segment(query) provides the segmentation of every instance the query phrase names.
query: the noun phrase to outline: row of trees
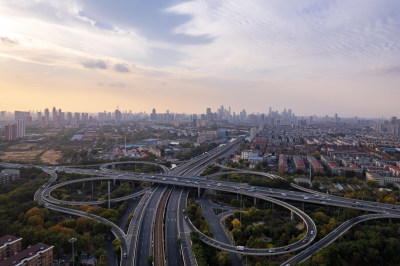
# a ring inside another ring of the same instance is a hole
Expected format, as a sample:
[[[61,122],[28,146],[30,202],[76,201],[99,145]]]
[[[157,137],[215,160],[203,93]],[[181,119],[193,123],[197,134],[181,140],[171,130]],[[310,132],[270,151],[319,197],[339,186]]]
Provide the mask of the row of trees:
[[[210,246],[205,244],[200,240],[197,232],[190,232],[190,236],[192,243],[192,249],[196,259],[198,266],[227,266],[232,265],[232,260],[227,252],[220,251]]]
[[[288,221],[285,219],[276,217],[286,217],[287,213],[282,210],[275,209],[275,210],[268,209],[264,210],[257,209],[256,207],[252,207],[247,211],[235,211],[232,217],[226,218],[226,225],[231,232],[236,245],[241,245],[253,248],[271,248],[275,246],[282,246],[299,240],[303,235],[302,231],[296,228],[297,222],[295,221]]]
[[[20,168],[21,179],[25,181],[17,187],[6,192],[0,188],[0,236],[7,234],[14,235],[23,238],[22,242],[23,248],[39,242],[54,246],[55,256],[71,252],[71,245],[68,241],[71,237],[75,237],[79,240],[76,243],[76,250],[83,251],[87,253],[93,253],[97,256],[105,255],[104,246],[104,236],[110,234],[110,227],[91,219],[83,218],[64,220],[61,216],[56,213],[50,215],[50,211],[32,200],[37,189],[41,187],[50,177],[38,168]]]
[[[196,203],[191,203],[193,204],[189,204],[186,208],[186,213],[189,218],[195,227],[199,229],[202,233],[212,237],[212,235],[208,224],[206,220],[202,217],[201,210],[201,206]]]
[[[275,179],[271,179],[264,177],[257,176],[249,174],[240,174],[234,173],[232,174],[219,176],[217,179],[220,180],[228,180],[232,182],[248,183],[249,185],[256,186],[285,189],[290,189],[290,180],[281,179],[277,178]]]
[[[400,258],[399,250],[400,248],[400,223],[387,223],[387,221],[370,221],[368,225],[357,226],[325,248],[313,255],[311,259],[301,264],[305,266],[324,265],[330,266],[331,265],[398,265]]]

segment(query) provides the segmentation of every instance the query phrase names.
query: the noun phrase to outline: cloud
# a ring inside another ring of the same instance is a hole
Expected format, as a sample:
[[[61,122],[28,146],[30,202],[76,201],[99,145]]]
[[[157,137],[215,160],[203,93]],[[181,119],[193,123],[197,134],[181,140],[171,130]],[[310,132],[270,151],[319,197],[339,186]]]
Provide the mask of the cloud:
[[[114,66],[114,70],[117,72],[124,73],[130,72],[130,71],[126,64],[115,64]]]
[[[0,43],[1,43],[12,46],[20,44],[18,42],[14,40],[7,37],[0,37]]]
[[[371,74],[379,76],[395,75],[396,76],[400,75],[400,65],[386,65],[382,66],[374,67],[367,71],[367,74]]]
[[[105,61],[103,60],[97,59],[99,60],[87,60],[81,63],[85,68],[94,69],[107,69],[108,67]]]
[[[248,1],[209,1],[195,0],[182,3],[169,8],[168,12],[191,16],[189,21],[175,28],[175,33],[197,36],[203,35],[212,36],[215,41],[201,47],[184,47],[180,50],[185,56],[182,63],[188,67],[206,71],[212,70],[217,73],[230,74],[234,71],[241,72],[245,75],[259,69],[272,69],[281,68],[290,65],[296,66],[298,73],[305,74],[324,71],[328,75],[342,71],[346,68],[355,71],[362,69],[365,64],[364,60],[374,60],[384,58],[384,60],[399,60],[400,48],[400,36],[395,33],[400,26],[400,2],[391,0],[384,0],[380,2],[353,0],[355,1],[316,1],[312,0],[296,1],[264,1],[260,0]],[[278,75],[293,74],[280,71]]]
[[[113,82],[115,83],[110,83],[109,85],[110,87],[121,88],[126,87],[127,84],[122,82]]]

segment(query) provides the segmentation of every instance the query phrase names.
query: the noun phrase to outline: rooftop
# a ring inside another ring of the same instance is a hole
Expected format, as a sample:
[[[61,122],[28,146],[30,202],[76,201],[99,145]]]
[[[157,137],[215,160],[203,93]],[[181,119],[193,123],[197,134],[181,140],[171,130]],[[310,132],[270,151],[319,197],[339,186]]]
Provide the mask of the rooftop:
[[[3,260],[0,264],[3,266],[12,266],[19,263],[20,262],[25,259],[35,257],[39,252],[43,252],[50,248],[53,248],[53,246],[45,245],[47,244],[38,243],[36,245],[30,246],[26,249],[10,257]]]
[[[22,238],[20,238],[13,236],[9,235],[5,235],[1,237],[0,238],[0,247],[1,247],[7,244],[8,243],[10,243],[20,239],[22,240]]]

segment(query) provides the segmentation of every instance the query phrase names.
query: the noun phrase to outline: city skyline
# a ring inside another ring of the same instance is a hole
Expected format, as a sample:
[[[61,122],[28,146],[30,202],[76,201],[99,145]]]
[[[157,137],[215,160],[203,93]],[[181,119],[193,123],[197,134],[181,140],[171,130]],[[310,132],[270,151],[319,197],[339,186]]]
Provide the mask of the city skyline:
[[[94,117],[105,114],[114,116],[117,111],[121,114],[134,114],[132,115],[142,114],[151,116],[154,111],[157,114],[168,114],[185,115],[189,116],[194,115],[206,115],[209,111],[213,114],[219,114],[222,107],[226,115],[232,116],[234,115],[240,117],[243,111],[246,115],[254,115],[258,116],[262,115],[271,116],[293,116],[293,118],[308,118],[312,117],[321,118],[334,118],[355,119],[353,118],[362,119],[390,119],[394,117],[397,117],[395,113],[388,116],[380,116],[365,117],[354,115],[356,116],[344,116],[341,114],[336,113],[330,114],[317,114],[307,115],[298,114],[291,108],[286,107],[281,110],[270,107],[265,108],[265,111],[255,112],[248,112],[246,108],[243,108],[239,110],[232,109],[231,106],[226,106],[222,104],[215,108],[208,107],[199,112],[177,112],[169,109],[163,110],[157,109],[157,107],[151,107],[150,110],[136,110],[128,109],[124,110],[119,108],[118,106],[111,110],[92,111],[78,110],[63,109],[58,106],[46,107],[33,110],[8,110],[0,109],[2,117],[4,116],[10,118],[21,115],[19,113],[35,117],[39,115],[43,117],[48,111],[49,117],[53,118],[53,111],[57,113],[61,112],[65,115],[69,114],[77,114],[94,115]]]
[[[161,1],[151,3],[119,1],[115,2],[78,0],[63,2],[44,0],[31,2],[21,1],[0,1],[0,64],[1,110],[38,110],[55,105],[64,110],[95,112],[115,109],[151,112],[152,108],[182,113],[203,113],[206,107],[217,109],[222,101],[238,113],[244,108],[250,113],[266,113],[269,105],[278,110],[290,107],[300,116],[339,114],[343,117],[383,117],[400,116],[398,109],[399,90],[400,18],[400,4],[396,1],[299,1],[295,3],[282,1],[253,1],[249,2]]]

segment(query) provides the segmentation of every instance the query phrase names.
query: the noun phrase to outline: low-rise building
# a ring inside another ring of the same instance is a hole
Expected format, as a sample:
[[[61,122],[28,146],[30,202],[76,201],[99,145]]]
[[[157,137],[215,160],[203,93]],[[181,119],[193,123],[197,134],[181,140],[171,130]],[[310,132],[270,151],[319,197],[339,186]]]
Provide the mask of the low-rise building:
[[[259,156],[250,156],[249,159],[248,159],[251,164],[257,164],[263,162],[263,157]]]
[[[22,238],[19,238],[14,236],[8,235],[7,235],[0,237],[0,265],[1,263],[2,265],[1,261],[5,260],[4,259],[14,255],[21,251],[21,244]]]
[[[395,166],[390,166],[389,169],[392,173],[394,176],[399,177],[400,175],[400,168]]]
[[[45,245],[47,244],[38,243],[21,251],[14,255],[7,258],[0,262],[0,265],[5,266],[34,266],[39,265],[44,266],[48,266],[52,265],[53,259],[53,246]]]
[[[322,174],[324,170],[324,169],[320,162],[313,156],[307,156],[307,159],[310,164],[310,166],[314,172],[315,173]]]
[[[283,154],[280,154],[279,159],[279,171],[282,173],[287,171],[287,155]]]
[[[16,169],[3,169],[0,174],[0,184],[7,184],[12,182],[13,181],[17,179],[19,179],[20,175],[20,171]]]
[[[245,160],[249,160],[249,158],[253,156],[257,156],[259,155],[257,151],[253,150],[244,150],[246,151],[242,151],[241,154],[241,159]]]
[[[306,170],[305,165],[302,158],[300,157],[302,156],[293,156],[293,160],[295,165],[296,170],[304,171]]]
[[[377,173],[369,172],[367,172],[366,175],[366,179],[374,181],[380,185],[383,186],[389,183],[399,183],[400,181],[400,177],[392,176],[383,176]]]
[[[161,150],[158,149],[154,147],[150,147],[149,150],[150,153],[153,154],[157,157],[161,157]]]
[[[157,140],[157,145],[160,146],[168,146],[170,144],[170,140],[168,139],[164,139],[160,140]]]

